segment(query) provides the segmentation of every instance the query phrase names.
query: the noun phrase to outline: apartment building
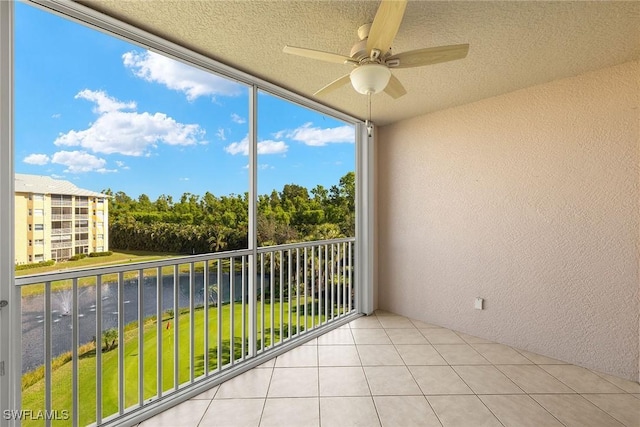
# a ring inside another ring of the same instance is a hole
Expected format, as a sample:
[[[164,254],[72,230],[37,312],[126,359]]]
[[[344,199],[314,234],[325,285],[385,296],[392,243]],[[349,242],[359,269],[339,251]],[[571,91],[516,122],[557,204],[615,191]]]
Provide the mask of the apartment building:
[[[15,174],[15,264],[31,263],[50,260],[65,260],[76,254],[86,254],[108,250],[108,195],[80,188],[68,181],[55,179],[47,176]]]

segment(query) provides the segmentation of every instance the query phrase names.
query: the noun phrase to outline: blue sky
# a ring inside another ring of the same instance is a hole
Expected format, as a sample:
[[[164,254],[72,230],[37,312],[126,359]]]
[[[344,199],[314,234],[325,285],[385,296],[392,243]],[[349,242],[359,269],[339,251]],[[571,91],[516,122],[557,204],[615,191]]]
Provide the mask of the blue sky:
[[[176,198],[185,192],[201,195],[208,191],[216,195],[239,194],[248,190],[248,87],[185,65],[139,47],[24,4],[15,3],[15,168],[17,173],[46,175],[71,181],[80,187],[98,191],[108,188],[136,197],[143,193],[154,199],[162,193]],[[289,183],[296,183],[310,189],[319,184],[329,187],[355,166],[354,130],[352,126],[261,92],[258,99],[258,190],[262,195]]]

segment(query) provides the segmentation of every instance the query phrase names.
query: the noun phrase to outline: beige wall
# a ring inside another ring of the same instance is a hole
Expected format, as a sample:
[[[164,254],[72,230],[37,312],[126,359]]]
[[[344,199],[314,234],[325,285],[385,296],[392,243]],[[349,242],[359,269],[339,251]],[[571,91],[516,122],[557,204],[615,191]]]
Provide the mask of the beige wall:
[[[378,307],[394,312],[634,380],[638,380],[639,358],[639,303],[638,258],[640,63],[636,61],[404,121],[379,129],[377,145]],[[485,297],[486,309],[480,312],[472,307],[475,296]]]

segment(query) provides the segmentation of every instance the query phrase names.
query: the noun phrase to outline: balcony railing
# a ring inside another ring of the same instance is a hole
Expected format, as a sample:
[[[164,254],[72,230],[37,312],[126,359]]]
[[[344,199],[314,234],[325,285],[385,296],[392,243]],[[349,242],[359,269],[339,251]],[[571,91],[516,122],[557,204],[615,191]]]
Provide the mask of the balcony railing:
[[[72,233],[72,230],[69,226],[69,228],[54,228],[51,230],[51,234],[53,235],[70,234]]]
[[[72,242],[71,240],[67,240],[65,241],[52,241],[51,243],[51,247],[52,249],[71,248],[72,246]]]
[[[86,239],[82,239],[84,240],[75,240],[75,245],[77,246],[88,245],[88,242],[90,242]]]
[[[72,205],[72,200],[70,199],[51,199],[51,206],[59,207],[61,206],[65,206],[71,207]]]
[[[69,220],[69,221],[73,219],[73,214],[51,214],[51,220],[54,221]]]
[[[184,257],[164,260],[21,277],[15,279],[22,293],[22,361],[23,383],[21,400],[23,409],[48,413],[66,411],[74,425],[114,425],[137,422],[136,415],[153,409],[212,382],[218,382],[232,371],[256,363],[306,337],[313,336],[314,330],[332,323],[346,321],[355,311],[355,239],[347,238]]]

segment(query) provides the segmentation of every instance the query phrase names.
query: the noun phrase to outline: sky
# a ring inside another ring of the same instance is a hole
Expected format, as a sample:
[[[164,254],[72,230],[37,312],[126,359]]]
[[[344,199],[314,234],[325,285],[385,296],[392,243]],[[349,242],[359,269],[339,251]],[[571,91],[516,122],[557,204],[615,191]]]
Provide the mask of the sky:
[[[201,195],[208,191],[215,195],[242,194],[248,190],[249,87],[190,66],[28,5],[15,3],[15,129],[15,171],[67,180],[84,189],[122,191],[135,198],[144,193],[154,200],[161,194],[170,195],[177,199],[185,192]],[[340,177],[355,169],[355,139],[353,126],[283,100],[261,91],[258,97],[258,193],[267,194],[291,182],[312,189],[318,184],[328,187],[338,183]]]

